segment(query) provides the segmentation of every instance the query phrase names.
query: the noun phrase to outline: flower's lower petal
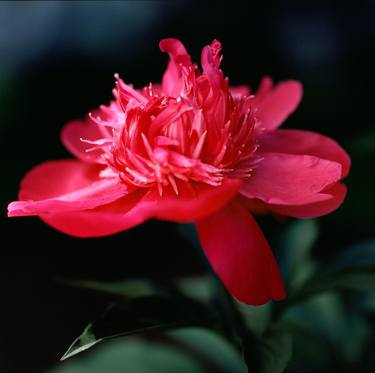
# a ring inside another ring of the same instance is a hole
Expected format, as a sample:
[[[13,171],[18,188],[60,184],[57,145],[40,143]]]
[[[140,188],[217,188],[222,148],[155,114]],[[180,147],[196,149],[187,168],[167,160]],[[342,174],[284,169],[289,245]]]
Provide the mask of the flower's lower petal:
[[[76,157],[84,162],[95,163],[103,163],[101,156],[103,152],[101,149],[97,149],[88,151],[89,149],[94,148],[92,144],[82,141],[83,140],[96,141],[102,139],[103,135],[97,124],[93,122],[91,118],[88,117],[82,121],[78,120],[72,121],[66,124],[61,131],[61,140],[65,147]]]
[[[331,186],[340,180],[342,173],[340,164],[336,162],[318,158],[319,157],[304,155],[294,155],[278,153],[258,153],[263,159],[258,164],[249,180],[242,186],[240,192],[247,198],[257,198],[269,204],[288,205],[304,205],[330,199],[329,195],[320,192],[326,188]]]
[[[350,159],[347,153],[343,150],[339,144],[329,137],[308,131],[298,130],[283,129],[270,132],[266,132],[258,138],[261,152],[281,153],[292,154],[309,155],[328,160],[334,161],[342,165],[342,177],[345,177],[348,173],[350,166]]]
[[[269,131],[273,130],[280,126],[285,119],[296,109],[302,97],[302,85],[297,81],[289,80],[291,81],[285,81],[278,84],[273,88],[268,87],[268,91],[266,93],[262,92],[262,99],[258,99],[256,94],[254,103],[257,109],[256,115],[261,122],[262,127]]]
[[[237,202],[233,202],[218,212],[204,219],[197,222],[197,228],[202,246],[211,265],[226,287],[236,298],[245,303],[253,305],[261,305],[273,299],[278,300],[285,298],[285,292],[282,279],[276,262],[269,246],[259,227],[253,218],[245,208]]]
[[[100,167],[75,160],[61,160],[46,162],[33,168],[25,177],[22,181],[19,196],[20,200],[11,203],[8,207],[8,212],[9,216],[16,216],[39,215],[43,214],[91,209],[101,205],[108,204],[125,195],[127,191],[124,185],[118,182],[117,178],[99,178]]]
[[[83,211],[59,212],[52,214],[40,214],[40,216],[47,224],[64,233],[79,237],[96,237],[114,234],[133,227],[151,218],[181,222],[191,222],[203,218],[221,208],[235,197],[241,182],[237,180],[228,179],[219,187],[212,187],[200,184],[193,186],[183,183],[179,184],[179,192],[177,196],[173,191],[166,189],[161,196],[156,187],[149,190],[141,189],[134,191],[112,203],[92,209]]]
[[[100,237],[115,234],[133,227],[144,222],[149,216],[141,209],[137,208],[140,201],[145,194],[145,190],[138,190],[110,204],[104,205],[91,210],[76,211],[52,214],[42,214],[40,217],[43,221],[61,232],[72,236],[84,238],[91,237]]]
[[[283,205],[267,205],[271,212],[287,216],[299,218],[314,218],[318,217],[323,216],[332,212],[338,208],[343,202],[347,193],[347,189],[345,185],[339,183],[334,186],[324,193],[331,195],[330,199],[323,201],[309,204],[296,206],[290,205],[289,206]]]
[[[161,196],[156,186],[152,189],[145,196],[140,203],[143,210],[148,212],[149,216],[155,218],[163,220],[168,220],[180,222],[191,222],[205,217],[220,209],[232,199],[236,196],[242,181],[235,179],[225,179],[221,185],[215,187],[200,183],[195,184],[184,182],[178,184],[178,195],[170,188],[166,189]]]

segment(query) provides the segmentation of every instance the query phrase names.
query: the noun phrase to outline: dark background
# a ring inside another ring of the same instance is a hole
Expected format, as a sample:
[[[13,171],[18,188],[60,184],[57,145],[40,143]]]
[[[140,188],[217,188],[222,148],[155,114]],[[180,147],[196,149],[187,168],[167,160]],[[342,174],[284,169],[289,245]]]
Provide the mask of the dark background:
[[[321,234],[313,254],[323,262],[343,246],[374,237],[374,215],[375,201],[373,194],[375,145],[373,90],[374,82],[375,1],[360,1],[266,2],[223,2],[156,1],[102,2],[0,2],[0,123],[1,211],[0,222],[1,244],[0,273],[0,372],[40,372],[54,364],[86,323],[100,313],[107,301],[102,297],[58,284],[57,277],[116,279],[128,277],[145,277],[172,280],[175,275],[206,271],[204,260],[179,233],[175,224],[152,221],[134,229],[115,236],[97,239],[78,239],[65,236],[51,229],[36,218],[6,219],[6,205],[17,197],[19,182],[27,170],[45,160],[71,157],[59,142],[59,131],[67,120],[82,117],[93,108],[109,101],[114,83],[113,73],[117,72],[128,82],[138,87],[160,79],[168,58],[158,50],[158,41],[164,37],[176,37],[182,40],[195,61],[199,62],[201,48],[216,38],[223,42],[223,68],[232,84],[249,84],[255,88],[263,74],[271,75],[276,81],[292,78],[302,81],[305,91],[303,102],[286,126],[309,129],[334,137],[351,153],[354,167],[348,180],[349,194],[345,205],[332,215],[319,219]],[[269,217],[260,222],[275,241],[278,228]]]

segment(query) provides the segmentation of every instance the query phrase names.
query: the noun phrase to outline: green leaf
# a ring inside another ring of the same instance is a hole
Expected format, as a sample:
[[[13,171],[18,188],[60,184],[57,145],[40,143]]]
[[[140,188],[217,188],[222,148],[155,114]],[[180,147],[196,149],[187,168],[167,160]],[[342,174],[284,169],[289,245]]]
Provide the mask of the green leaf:
[[[257,373],[282,373],[286,368],[292,356],[292,337],[290,333],[281,329],[275,328],[268,330],[264,336],[251,341],[251,343],[244,344],[244,357],[250,371]]]
[[[330,344],[330,357],[334,353],[337,356],[341,356],[342,360],[355,362],[363,346],[371,334],[371,329],[364,318],[360,314],[356,314],[343,303],[339,294],[331,292],[324,292],[326,293],[316,295],[305,302],[295,307],[290,308],[285,314],[282,320],[284,327],[288,326],[295,330],[298,329],[303,330],[305,334],[314,336],[321,344],[322,338],[326,340],[326,348]],[[325,355],[321,353],[321,358]],[[325,356],[327,360],[329,356]]]
[[[300,220],[292,222],[281,237],[281,257],[280,261],[282,271],[289,291],[293,291],[302,285],[314,271],[317,266],[311,257],[311,250],[317,239],[318,233],[318,229],[315,220]]]
[[[165,293],[166,289],[159,286],[152,282],[146,280],[140,279],[134,279],[121,281],[103,282],[94,281],[90,280],[70,279],[58,279],[58,281],[62,283],[70,286],[82,288],[119,296],[124,297],[144,296],[153,295],[157,293]]]
[[[63,363],[50,373],[117,373],[121,372],[142,373],[181,373],[199,373],[212,372],[223,373],[227,372],[236,373],[243,373],[247,372],[240,355],[228,342],[219,335],[207,329],[199,328],[180,328],[172,331],[156,334],[149,338],[132,337],[111,342],[99,348],[93,353],[89,353]]]
[[[210,362],[212,368],[216,365],[216,369],[211,371],[220,372],[243,373],[247,372],[247,368],[237,350],[221,336],[208,329],[198,328],[184,328],[170,331],[167,334],[175,340],[195,351],[198,352],[201,359]]]
[[[93,353],[88,354],[82,358],[65,362],[49,373],[118,373],[122,372],[141,373],[181,373],[205,373],[204,369],[199,363],[183,352],[165,345],[137,338],[131,338],[117,341],[106,344]]]
[[[343,251],[334,258],[326,265],[321,268],[297,293],[292,295],[288,302],[292,303],[304,300],[304,299],[318,293],[327,291],[336,290],[375,291],[375,242],[372,241],[355,246]]]
[[[100,342],[122,336],[126,336],[153,330],[161,330],[174,327],[179,327],[189,325],[205,325],[209,323],[210,315],[206,308],[199,303],[184,297],[172,296],[158,296],[142,296],[131,299],[126,299],[110,307],[100,319],[88,325],[83,332],[72,344],[62,358],[62,360],[69,358],[92,347]]]

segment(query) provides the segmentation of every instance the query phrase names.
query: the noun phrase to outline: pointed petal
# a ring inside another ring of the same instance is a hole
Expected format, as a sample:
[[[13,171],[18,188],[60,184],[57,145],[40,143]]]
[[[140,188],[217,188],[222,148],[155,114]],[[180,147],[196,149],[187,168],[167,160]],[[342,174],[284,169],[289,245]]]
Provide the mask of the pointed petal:
[[[285,292],[282,279],[275,260],[268,244],[256,222],[246,209],[237,202],[235,202],[203,220],[197,221],[197,228],[202,246],[210,263],[230,293],[242,302],[253,305],[261,305],[273,299],[278,300],[285,298]]]
[[[98,206],[110,203],[123,196],[127,193],[126,187],[115,178],[99,178],[100,167],[74,160],[62,160],[58,161],[49,161],[35,167],[26,175],[21,184],[20,195],[20,200],[11,203],[8,207],[8,216],[24,216],[45,214],[49,214],[59,212],[74,211],[94,208]]]
[[[344,177],[348,174],[350,167],[350,160],[349,156],[339,144],[329,137],[308,131],[298,130],[283,129],[265,133],[258,138],[261,152],[267,152],[293,154],[309,155],[328,160],[334,161],[342,165],[342,177]]]
[[[339,163],[318,158],[313,156],[303,155],[291,155],[279,153],[258,153],[263,159],[256,167],[253,174],[249,179],[241,188],[240,192],[249,199],[257,198],[269,204],[288,205],[301,205],[326,200],[332,198],[328,195],[320,192],[340,180],[342,174],[341,167]]]
[[[266,87],[259,93],[262,97],[258,99],[256,94],[254,104],[257,110],[256,115],[261,122],[261,126],[268,131],[274,130],[282,124],[291,113],[295,111],[302,97],[302,85],[297,81],[289,80],[277,84],[274,88]],[[268,79],[264,85],[268,84]],[[267,88],[267,93],[265,90]]]

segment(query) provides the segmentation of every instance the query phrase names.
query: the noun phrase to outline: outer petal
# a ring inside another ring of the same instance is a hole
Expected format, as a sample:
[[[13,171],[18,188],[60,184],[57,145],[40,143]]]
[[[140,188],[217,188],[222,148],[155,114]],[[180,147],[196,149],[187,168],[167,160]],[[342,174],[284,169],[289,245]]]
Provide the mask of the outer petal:
[[[259,94],[261,97],[257,98],[257,94],[255,97],[254,104],[257,109],[256,115],[261,122],[262,127],[269,131],[273,130],[280,126],[292,112],[294,112],[298,105],[302,97],[302,85],[297,81],[290,80],[279,83],[272,89],[269,85],[269,81],[268,78],[262,86],[264,86]],[[268,91],[264,90],[268,89]]]
[[[303,155],[290,155],[278,153],[262,153],[263,160],[258,165],[248,182],[242,186],[240,192],[248,198],[258,198],[269,204],[290,205],[299,205],[313,203],[331,198],[331,196],[320,192],[337,182],[341,177],[341,166],[339,163],[318,158],[313,156]]]
[[[322,216],[330,213],[337,209],[343,202],[347,193],[347,189],[345,185],[339,183],[334,186],[324,193],[331,195],[331,198],[327,200],[315,203],[297,206],[289,205],[291,206],[279,205],[267,205],[270,211],[279,214],[299,218],[314,218]]]
[[[350,166],[350,159],[347,153],[343,150],[339,144],[329,137],[308,131],[298,130],[283,129],[265,133],[259,137],[260,151],[265,152],[310,155],[340,163],[342,166],[342,177],[345,177],[348,173]]]
[[[102,152],[99,148],[90,152],[86,151],[94,146],[92,145],[81,140],[81,139],[93,141],[99,140],[103,138],[103,135],[97,125],[88,117],[82,121],[78,120],[72,121],[66,124],[61,131],[61,140],[65,147],[76,157],[84,162],[95,163],[102,163],[101,156]]]
[[[187,52],[183,44],[179,40],[171,38],[167,38],[160,41],[159,46],[162,52],[167,52],[170,58],[167,68],[163,76],[162,81],[162,85],[164,94],[174,97],[177,97],[182,89],[183,83],[181,71],[181,67],[189,67],[192,65],[190,57]]]
[[[198,184],[194,187],[180,183],[178,196],[171,190],[165,190],[161,197],[156,187],[150,190],[140,189],[112,203],[92,210],[46,215],[40,216],[44,221],[64,233],[79,237],[95,237],[113,234],[130,228],[152,218],[182,222],[191,222],[203,218],[221,208],[236,196],[241,181],[228,179],[219,187],[212,187],[202,184]]]
[[[74,160],[61,160],[59,161],[49,161],[37,166],[26,175],[21,184],[20,197],[20,201],[12,202],[8,207],[8,212],[9,216],[22,216],[81,210],[94,208],[98,206],[110,203],[126,194],[127,192],[126,188],[114,178],[99,178],[100,167]]]
[[[207,257],[215,271],[221,279],[226,287],[236,298],[245,303],[253,305],[261,305],[272,299],[280,300],[286,297],[282,279],[275,260],[267,242],[255,221],[245,208],[236,202],[229,205],[215,214],[197,222],[197,227],[201,242]]]

